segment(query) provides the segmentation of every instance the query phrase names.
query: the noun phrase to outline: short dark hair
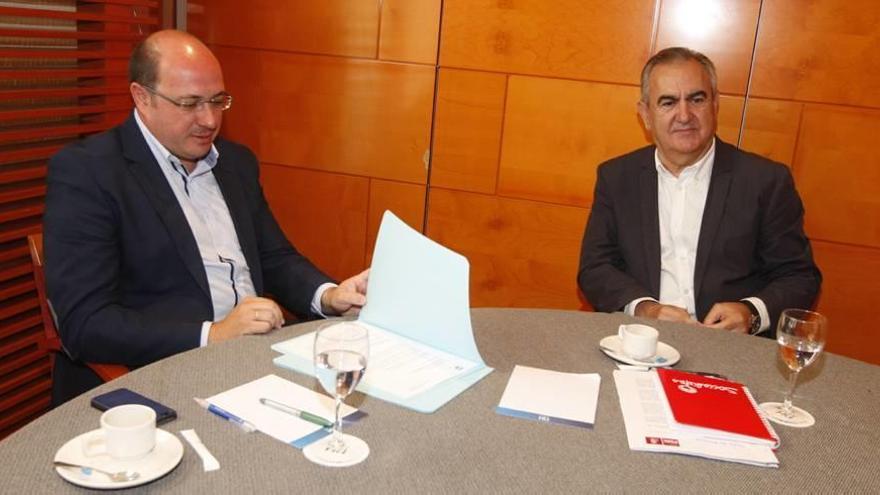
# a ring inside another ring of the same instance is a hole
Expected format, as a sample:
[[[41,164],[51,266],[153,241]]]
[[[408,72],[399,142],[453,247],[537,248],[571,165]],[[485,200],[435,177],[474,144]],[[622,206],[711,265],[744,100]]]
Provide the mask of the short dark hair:
[[[130,82],[136,82],[142,86],[155,88],[158,82],[159,53],[155,48],[154,43],[147,38],[136,45],[132,53],[129,63],[129,76]]]
[[[641,101],[648,104],[649,81],[650,75],[655,66],[678,61],[684,61],[693,60],[699,63],[708,74],[710,78],[713,99],[718,95],[717,84],[717,76],[715,67],[713,63],[708,57],[701,53],[685,47],[669,47],[658,52],[647,61],[641,73]]]

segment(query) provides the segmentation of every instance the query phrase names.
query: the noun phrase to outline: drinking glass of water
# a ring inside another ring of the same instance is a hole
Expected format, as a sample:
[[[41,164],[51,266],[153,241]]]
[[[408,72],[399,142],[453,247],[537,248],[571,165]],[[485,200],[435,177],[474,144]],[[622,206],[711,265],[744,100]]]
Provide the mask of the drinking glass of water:
[[[816,419],[808,412],[791,404],[799,372],[814,362],[823,349],[827,339],[828,323],[826,317],[813,311],[798,309],[785,309],[780,318],[777,330],[777,340],[780,357],[791,371],[789,378],[789,389],[782,403],[776,402],[762,403],[760,407],[771,421],[787,426],[808,427],[814,424]]]
[[[357,386],[366,369],[369,353],[368,329],[356,322],[348,322],[329,322],[322,325],[316,333],[314,345],[314,360],[316,377],[325,391],[335,398],[335,420],[332,434],[317,442],[312,443],[304,449],[304,454],[309,460],[325,466],[342,467],[354,465],[366,459],[369,454],[369,447],[363,440],[347,434],[343,434],[340,411],[343,401]]]

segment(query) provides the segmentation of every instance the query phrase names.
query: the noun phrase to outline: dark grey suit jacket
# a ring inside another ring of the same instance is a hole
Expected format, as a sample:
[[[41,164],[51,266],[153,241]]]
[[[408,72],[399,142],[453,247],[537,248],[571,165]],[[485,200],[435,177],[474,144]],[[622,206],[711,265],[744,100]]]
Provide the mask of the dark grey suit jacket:
[[[694,279],[697,318],[702,320],[715,302],[735,301],[752,296],[761,298],[767,306],[771,321],[771,336],[781,311],[788,307],[810,308],[816,299],[821,283],[821,275],[813,260],[810,244],[803,231],[803,207],[788,169],[783,165],[740,150],[717,139],[714,165],[699,236]],[[582,244],[578,283],[585,296],[598,311],[620,311],[626,304],[640,297],[660,297],[660,242],[658,208],[658,181],[654,158],[655,146],[649,146],[603,163],[599,168],[593,203]]]
[[[48,293],[58,317],[62,341],[72,360],[140,366],[198,346],[202,322],[214,320],[212,300],[204,267],[193,233],[175,196],[132,116],[119,127],[64,148],[50,160],[44,224],[44,239]],[[219,160],[213,171],[228,206],[257,294],[271,293],[282,306],[299,315],[309,315],[311,299],[319,285],[330,280],[294,249],[282,232],[267,205],[260,185],[257,159],[246,147],[218,138]]]

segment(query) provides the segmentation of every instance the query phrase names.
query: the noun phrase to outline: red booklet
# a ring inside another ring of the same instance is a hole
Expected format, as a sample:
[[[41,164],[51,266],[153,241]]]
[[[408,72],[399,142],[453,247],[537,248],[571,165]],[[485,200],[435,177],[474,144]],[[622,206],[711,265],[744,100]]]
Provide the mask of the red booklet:
[[[659,368],[657,372],[673,416],[676,422],[681,425],[703,428],[718,431],[720,437],[744,440],[768,445],[774,448],[779,444],[778,436],[759,410],[747,387],[739,383],[671,369]]]

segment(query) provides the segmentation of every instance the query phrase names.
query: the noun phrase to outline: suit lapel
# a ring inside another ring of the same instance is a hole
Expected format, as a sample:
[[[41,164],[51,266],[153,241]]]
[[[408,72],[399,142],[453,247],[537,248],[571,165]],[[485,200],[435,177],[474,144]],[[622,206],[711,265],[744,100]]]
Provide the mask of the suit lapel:
[[[262,273],[254,227],[241,181],[241,177],[236,174],[233,168],[234,164],[230,163],[228,153],[224,153],[221,143],[217,142],[219,157],[213,172],[227,205],[243,253],[249,268],[252,281],[257,294],[261,294],[263,287]]]
[[[197,244],[184,214],[160,167],[141,133],[132,115],[123,125],[121,130],[123,153],[128,162],[129,169],[138,181],[167,229],[170,237],[187,269],[207,296],[211,297],[205,270]]]
[[[731,180],[732,160],[731,146],[717,139],[715,157],[710,184],[703,213],[695,263],[694,282],[694,293],[699,297],[702,281],[705,274],[713,244],[719,229],[723,216]]]
[[[641,221],[643,246],[651,292],[655,297],[659,297],[660,254],[660,241],[658,203],[658,190],[657,175],[654,160],[654,154],[652,151],[640,165],[639,187],[640,191]]]

